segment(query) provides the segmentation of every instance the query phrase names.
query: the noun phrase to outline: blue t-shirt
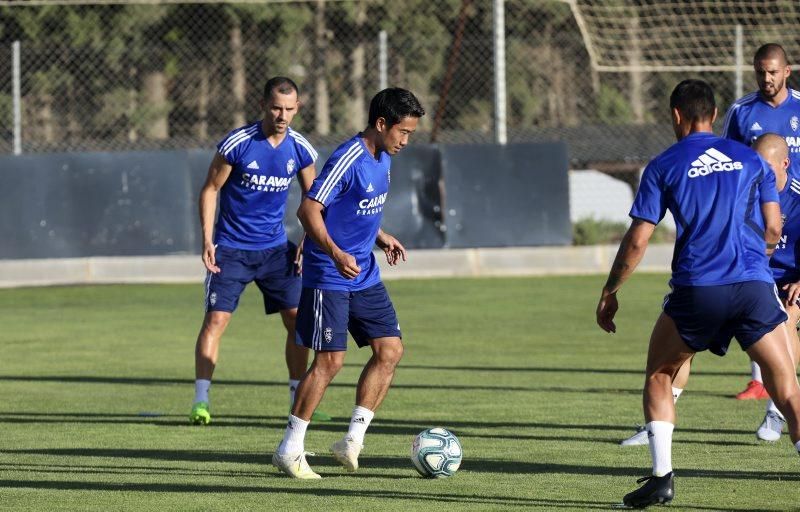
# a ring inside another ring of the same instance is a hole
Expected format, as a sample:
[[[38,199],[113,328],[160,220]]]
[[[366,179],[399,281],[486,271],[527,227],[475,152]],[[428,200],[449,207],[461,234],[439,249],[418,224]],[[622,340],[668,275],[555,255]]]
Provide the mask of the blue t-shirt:
[[[725,118],[723,130],[723,137],[738,141],[751,146],[754,140],[765,133],[774,133],[785,138],[790,151],[791,169],[796,176],[800,176],[800,91],[788,89],[789,94],[786,100],[778,106],[774,107],[764,101],[759,92],[754,92],[743,97],[735,102],[729,109]]]
[[[770,260],[770,266],[776,283],[784,284],[800,280],[800,269],[795,265],[800,259],[798,255],[800,251],[800,180],[790,172],[784,189],[779,194],[783,223],[783,229],[781,238]]]
[[[340,249],[354,256],[362,272],[352,280],[341,277],[332,260],[310,237],[306,237],[304,248],[303,287],[329,290],[350,291],[364,290],[380,282],[380,271],[372,251],[381,224],[383,207],[388,193],[390,178],[390,156],[385,152],[381,152],[377,160],[368,150],[359,134],[338,147],[328,160],[307,195],[324,206],[323,216],[329,236]]]
[[[764,236],[764,223],[760,205],[767,202],[779,202],[774,173],[758,154],[745,145],[704,132],[696,132],[682,139],[650,162],[644,171],[630,215],[657,225],[668,209],[676,221],[677,235],[672,263],[672,286],[713,286],[754,280],[772,283],[773,279],[769,269]]]
[[[266,139],[260,121],[230,132],[217,146],[217,150],[233,168],[221,191],[214,243],[233,248],[248,250],[261,250],[285,244],[287,239],[283,223],[289,187],[296,172],[316,162],[317,154],[309,142],[300,134],[290,129],[277,147],[273,147]]]

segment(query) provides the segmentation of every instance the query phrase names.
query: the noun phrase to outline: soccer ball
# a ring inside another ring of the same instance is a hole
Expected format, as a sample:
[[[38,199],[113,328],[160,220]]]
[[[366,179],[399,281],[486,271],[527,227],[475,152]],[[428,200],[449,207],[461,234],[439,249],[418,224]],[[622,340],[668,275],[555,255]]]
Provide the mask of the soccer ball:
[[[446,429],[438,427],[425,430],[416,436],[413,442],[411,452],[411,459],[415,468],[423,477],[432,478],[443,478],[451,476],[458,470],[462,459],[462,448],[458,438]]]

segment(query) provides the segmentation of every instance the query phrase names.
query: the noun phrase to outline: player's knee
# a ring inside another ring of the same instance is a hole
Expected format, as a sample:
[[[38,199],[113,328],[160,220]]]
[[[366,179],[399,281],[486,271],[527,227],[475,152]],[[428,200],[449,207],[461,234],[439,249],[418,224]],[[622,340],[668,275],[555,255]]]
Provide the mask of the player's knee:
[[[376,351],[376,356],[381,363],[386,365],[395,366],[398,364],[402,357],[404,350],[402,343],[388,343],[380,346]]]
[[[220,335],[228,325],[230,318],[230,313],[218,312],[209,312],[206,316],[204,323],[203,329],[211,335]]]
[[[340,353],[334,352],[318,352],[315,356],[312,371],[323,377],[332,378],[340,371],[343,365],[344,358],[337,355]]]

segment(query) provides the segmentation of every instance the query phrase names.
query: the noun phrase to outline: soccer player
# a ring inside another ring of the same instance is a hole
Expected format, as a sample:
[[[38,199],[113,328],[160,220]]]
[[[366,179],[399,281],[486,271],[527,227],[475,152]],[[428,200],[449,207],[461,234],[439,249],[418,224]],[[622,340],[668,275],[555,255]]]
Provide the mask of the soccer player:
[[[254,281],[262,292],[266,314],[279,313],[287,332],[285,354],[289,375],[290,408],[296,386],[307,369],[308,349],[295,344],[295,323],[301,288],[299,268],[302,249],[287,240],[283,220],[290,182],[296,176],[304,193],[308,191],[315,176],[316,151],[303,136],[289,127],[299,107],[297,84],[287,77],[273,77],[266,82],[261,103],[263,119],[230,132],[218,145],[200,194],[199,205],[203,239],[202,261],[207,269],[204,321],[196,342],[195,355],[196,376],[194,401],[189,420],[195,424],[208,424],[211,420],[209,405],[209,390],[218,355],[220,340],[247,284]],[[219,216],[214,229],[218,196]]]
[[[670,502],[675,495],[670,446],[676,417],[671,390],[674,375],[696,352],[707,350],[722,356],[734,335],[743,349],[764,369],[765,385],[786,419],[794,446],[800,453],[800,389],[787,345],[786,314],[776,292],[767,259],[780,239],[781,220],[774,174],[755,152],[740,143],[713,136],[712,125],[717,113],[712,88],[701,80],[686,80],[677,85],[670,97],[672,124],[678,142],[647,164],[631,212],[632,224],[623,239],[596,309],[598,325],[607,332],[616,332],[614,317],[618,309],[617,293],[642,258],[653,231],[668,209],[676,220],[677,238],[670,292],[650,337],[643,402],[653,464],[652,475],[639,480],[645,484],[623,497],[625,506],[638,507]]]
[[[391,158],[405,147],[425,111],[411,91],[398,88],[381,90],[370,102],[367,128],[342,145],[332,154],[301,204],[297,213],[306,231],[306,243],[302,294],[297,322],[297,341],[314,350],[314,360],[300,384],[284,436],[272,458],[272,464],[291,477],[301,479],[321,478],[308,465],[304,446],[305,434],[313,413],[330,383],[344,363],[348,330],[358,346],[371,348],[373,354],[362,371],[356,390],[356,403],[346,436],[331,447],[335,459],[351,472],[356,470],[366,431],[376,411],[387,394],[397,365],[403,353],[400,328],[393,305],[382,282],[372,247],[376,245],[383,250],[390,266],[406,260],[406,251],[400,242],[380,229],[383,208],[389,188]]]
[[[800,271],[795,264],[795,254],[800,238],[800,180],[790,175],[788,170],[790,163],[788,146],[781,136],[771,133],[766,133],[757,138],[752,147],[768,164],[775,174],[776,188],[778,192],[783,222],[783,226],[781,238],[769,262],[770,268],[781,298],[788,315],[787,328],[789,336],[789,349],[796,366],[800,357],[800,340],[797,335],[797,324],[800,319],[800,307],[797,303],[797,299],[800,294]],[[780,438],[785,420],[773,401],[768,400],[766,416],[756,432],[758,438],[765,441],[776,441]],[[688,379],[690,370],[690,362],[687,362],[676,375],[672,388],[674,401],[678,399]],[[649,443],[647,430],[641,426],[634,435],[619,443],[624,446],[645,445]],[[795,299],[790,301],[790,295]]]
[[[770,267],[780,296],[789,318],[787,322],[788,340],[788,349],[795,367],[800,359],[800,340],[797,333],[797,325],[800,320],[800,307],[797,302],[800,297],[800,270],[797,266],[796,254],[800,244],[800,177],[790,171],[789,148],[784,137],[770,132],[757,138],[753,147],[766,161],[775,174],[777,188],[779,195],[783,224],[782,235],[770,260]],[[786,420],[773,401],[769,399],[765,416],[756,433],[758,439],[765,441],[777,441],[780,437]]]
[[[732,104],[728,111],[724,122],[723,137],[750,145],[760,136],[766,133],[774,133],[784,137],[789,148],[791,159],[791,170],[795,176],[800,176],[800,106],[800,92],[788,88],[786,82],[791,72],[786,53],[780,45],[773,43],[762,45],[755,53],[753,62],[758,90],[743,97]],[[760,368],[757,363],[751,361],[751,379],[744,390],[736,395],[737,400],[770,398],[764,387]]]

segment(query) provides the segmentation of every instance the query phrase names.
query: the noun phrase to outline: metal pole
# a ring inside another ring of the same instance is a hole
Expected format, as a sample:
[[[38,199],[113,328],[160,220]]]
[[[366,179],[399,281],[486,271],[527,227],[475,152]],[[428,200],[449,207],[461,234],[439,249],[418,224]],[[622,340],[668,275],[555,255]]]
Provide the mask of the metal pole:
[[[379,90],[385,90],[388,86],[388,36],[386,30],[381,30],[379,33]]]
[[[502,145],[507,144],[507,117],[506,76],[505,39],[504,0],[493,0],[494,24],[493,22],[494,40],[494,100],[495,122],[495,142]]]
[[[18,156],[22,151],[21,136],[21,70],[20,61],[20,42],[15,40],[12,44],[12,78],[13,130],[13,153]]]
[[[735,78],[735,98],[737,99],[743,97],[743,77],[744,67],[743,44],[743,32],[742,25],[736,25],[735,30],[735,61],[736,65]]]

